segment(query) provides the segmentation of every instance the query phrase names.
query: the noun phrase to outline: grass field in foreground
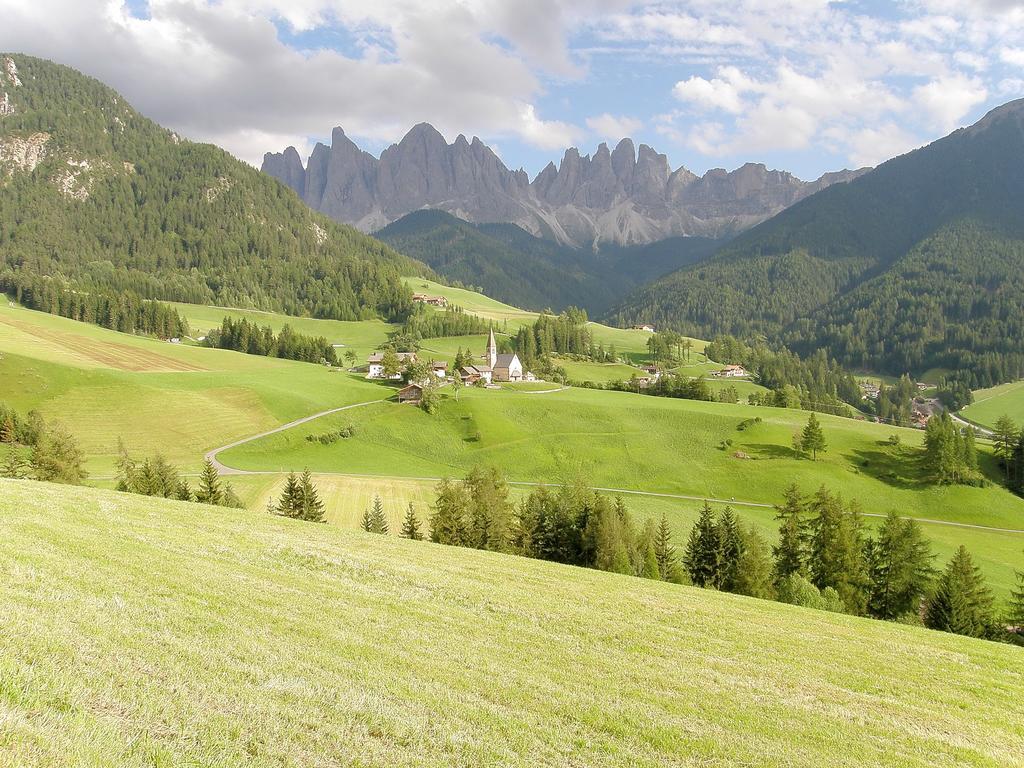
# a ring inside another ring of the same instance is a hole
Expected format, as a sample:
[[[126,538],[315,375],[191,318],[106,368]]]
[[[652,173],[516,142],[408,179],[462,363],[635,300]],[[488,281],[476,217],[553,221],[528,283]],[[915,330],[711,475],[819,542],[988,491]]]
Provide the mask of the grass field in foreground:
[[[998,419],[1003,415],[1007,415],[1014,420],[1019,427],[1024,427],[1024,380],[1001,385],[990,389],[978,390],[974,392],[975,402],[961,410],[961,415],[965,418],[987,427],[993,427]]]
[[[26,768],[117,765],[378,766],[496,765],[515,766],[1008,766],[1024,762],[1024,650],[940,633],[536,561],[363,534],[243,512],[25,482],[0,481],[0,664],[1,762]]]

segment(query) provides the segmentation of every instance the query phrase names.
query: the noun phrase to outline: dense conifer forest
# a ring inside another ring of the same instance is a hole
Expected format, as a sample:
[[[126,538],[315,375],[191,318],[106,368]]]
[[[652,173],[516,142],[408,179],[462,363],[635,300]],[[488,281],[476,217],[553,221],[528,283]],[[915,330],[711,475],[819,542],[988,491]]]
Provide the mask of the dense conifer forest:
[[[78,291],[101,294],[131,292],[139,297],[280,311],[291,314],[348,320],[369,318],[404,319],[412,309],[411,294],[399,279],[399,273],[426,273],[425,268],[371,238],[309,210],[291,190],[213,146],[185,141],[137,113],[113,90],[68,68],[28,56],[14,55],[23,85],[8,91],[14,113],[0,117],[0,143],[38,146],[37,164],[5,161],[0,181],[0,282],[8,292],[40,275],[60,276]]]

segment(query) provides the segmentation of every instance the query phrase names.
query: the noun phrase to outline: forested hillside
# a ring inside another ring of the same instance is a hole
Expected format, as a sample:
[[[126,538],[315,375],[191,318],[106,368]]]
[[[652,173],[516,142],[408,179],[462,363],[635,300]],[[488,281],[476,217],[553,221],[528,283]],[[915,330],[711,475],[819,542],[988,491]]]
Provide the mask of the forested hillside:
[[[1024,99],[994,110],[979,123],[884,165],[852,182],[831,186],[734,240],[705,262],[679,271],[638,292],[613,314],[619,322],[646,321],[705,336],[728,333],[746,337],[767,333],[804,352],[823,346],[846,365],[875,367],[894,374],[946,367],[974,386],[983,386],[1024,374],[1024,340],[1017,311],[1024,288],[1024,105]]]
[[[644,246],[625,247],[609,245],[596,252],[589,248],[579,249],[536,237],[514,224],[471,224],[441,210],[420,210],[409,214],[376,233],[377,237],[408,256],[419,260],[450,280],[482,289],[488,295],[505,302],[532,310],[552,309],[560,311],[570,306],[584,307],[592,314],[603,314],[636,287],[708,256],[719,241],[700,237],[677,237]]]
[[[114,90],[65,66],[19,54],[0,54],[0,91],[7,94],[0,116],[0,291],[50,290],[54,280],[78,291],[131,292],[140,297],[275,310],[335,319],[404,318],[411,308],[411,297],[398,275],[426,270],[377,241],[309,210],[291,190],[213,146],[187,142],[135,112]]]

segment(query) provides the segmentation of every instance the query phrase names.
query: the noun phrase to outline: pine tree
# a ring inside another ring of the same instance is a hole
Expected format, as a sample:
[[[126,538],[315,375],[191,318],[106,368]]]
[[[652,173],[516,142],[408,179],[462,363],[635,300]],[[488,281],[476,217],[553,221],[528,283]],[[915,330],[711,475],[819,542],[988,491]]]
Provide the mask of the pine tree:
[[[213,505],[220,505],[223,501],[223,492],[219,475],[211,460],[206,459],[199,480],[199,486],[195,493],[195,498],[198,503]]]
[[[717,532],[720,550],[718,587],[723,590],[731,592],[735,590],[740,562],[743,552],[743,539],[737,518],[731,507],[726,506],[721,515],[717,524]]]
[[[465,521],[469,511],[470,499],[463,484],[444,478],[437,487],[435,504],[430,520],[430,532],[431,540],[438,543],[461,546],[467,546],[467,527]]]
[[[784,491],[784,504],[776,507],[776,519],[780,521],[779,542],[773,549],[775,579],[776,583],[793,574],[804,574],[806,560],[804,534],[804,524],[802,518],[804,511],[804,504],[799,487],[793,484]]]
[[[681,578],[681,574],[677,552],[672,540],[671,530],[667,518],[663,514],[656,530],[654,541],[654,551],[658,567],[659,576],[663,581],[678,582]]]
[[[87,475],[84,469],[84,458],[74,437],[60,423],[47,426],[38,434],[29,463],[35,480],[76,485],[81,483]]]
[[[17,448],[13,445],[9,447],[5,461],[0,470],[0,477],[11,479],[23,479],[26,467],[26,463]]]
[[[895,511],[891,511],[879,529],[877,541],[871,542],[868,557],[871,581],[871,591],[868,602],[868,610],[871,615],[881,619],[892,620],[902,616],[917,613],[935,575],[932,563],[934,556],[916,521],[899,517]]]
[[[859,515],[854,508],[848,512],[844,507],[841,499],[823,487],[811,498],[810,509],[814,516],[809,522],[809,573],[811,582],[821,591],[831,587],[840,594],[850,613],[859,614],[865,611],[869,583]]]
[[[740,594],[763,599],[774,599],[776,590],[773,581],[774,566],[769,545],[752,525],[749,529],[741,530],[743,544],[732,591]]]
[[[363,514],[360,525],[361,529],[366,532],[372,532],[373,522],[371,514],[370,509],[366,509]]]
[[[995,620],[993,610],[993,597],[980,570],[974,563],[965,547],[961,545],[940,577],[936,593],[929,604],[924,617],[924,624],[930,628],[979,638],[992,637],[995,629]]]
[[[312,522],[324,522],[325,506],[319,496],[318,491],[312,480],[310,471],[306,468],[301,477],[299,485],[301,503],[300,508],[300,515],[301,519]]]
[[[303,511],[302,489],[298,478],[294,472],[290,472],[287,478],[276,508],[277,513],[283,516],[295,519],[301,518]]]
[[[801,447],[804,452],[810,452],[814,461],[818,452],[825,452],[827,448],[826,442],[823,430],[815,413],[811,412],[808,421],[801,434]]]
[[[693,584],[702,587],[718,587],[720,575],[720,561],[721,549],[714,514],[709,504],[705,502],[701,510],[697,521],[691,531],[684,555],[684,564]]]
[[[383,503],[379,495],[375,495],[369,515],[370,527],[370,532],[385,535],[389,532],[389,527],[384,509]]]
[[[10,444],[15,443],[17,439],[16,426],[12,415],[8,414],[0,424],[0,442]]]
[[[1017,589],[1012,593],[1008,616],[1010,624],[1016,627],[1019,634],[1024,634],[1024,572],[1016,572],[1017,580]]]
[[[193,495],[187,479],[181,478],[178,483],[175,490],[174,498],[181,501],[185,501],[189,502],[193,501]]]
[[[993,435],[995,454],[1002,464],[1007,482],[1010,477],[1010,466],[1020,435],[1017,425],[1009,416],[1004,414],[996,422],[993,429]]]
[[[405,538],[418,541],[423,539],[420,523],[416,515],[413,504],[410,502],[403,522],[400,535]]]

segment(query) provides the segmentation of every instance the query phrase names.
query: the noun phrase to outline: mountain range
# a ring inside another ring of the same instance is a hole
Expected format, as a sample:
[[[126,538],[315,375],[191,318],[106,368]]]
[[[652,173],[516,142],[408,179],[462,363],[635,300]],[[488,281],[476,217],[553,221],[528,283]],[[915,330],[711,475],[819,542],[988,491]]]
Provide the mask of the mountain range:
[[[334,129],[330,147],[318,142],[304,166],[294,147],[265,155],[262,170],[295,190],[310,207],[367,232],[376,231],[411,212],[426,208],[439,209],[475,224],[513,223],[530,234],[574,247],[596,249],[603,245],[641,245],[677,236],[728,237],[765,220],[798,201],[837,182],[854,179],[866,170],[832,172],[810,183],[790,174],[749,163],[731,172],[716,168],[699,177],[683,167],[672,170],[665,155],[642,143],[637,151],[631,139],[622,139],[612,150],[603,142],[593,155],[581,155],[577,148],[567,149],[558,167],[551,162],[531,181],[524,170],[509,170],[489,147],[476,137],[469,141],[462,134],[451,144],[429,123],[415,125],[400,142],[385,149],[379,159],[358,147],[339,127]]]

